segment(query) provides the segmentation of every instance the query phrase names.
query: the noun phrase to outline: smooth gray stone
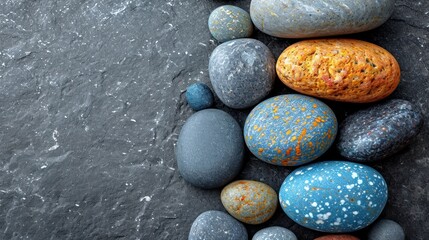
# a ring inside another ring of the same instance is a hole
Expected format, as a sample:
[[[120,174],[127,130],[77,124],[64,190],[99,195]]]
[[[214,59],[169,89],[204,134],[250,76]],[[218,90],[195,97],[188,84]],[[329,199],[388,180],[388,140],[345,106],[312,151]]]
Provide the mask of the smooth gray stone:
[[[370,30],[375,28],[387,21],[392,14],[394,9],[395,0],[381,0],[377,1],[369,0],[301,0],[252,0],[250,7],[250,12],[251,18],[255,26],[264,33],[277,37],[286,38],[302,38],[328,36],[356,33]]]
[[[399,224],[394,221],[387,219],[381,219],[373,225],[369,232],[368,236],[368,240],[405,240],[405,234],[403,229]]]
[[[209,71],[210,79],[216,94],[224,104],[232,108],[240,109],[250,107],[256,104],[266,96],[272,89],[276,75],[275,70],[275,59],[269,48],[259,41],[254,39],[237,39],[219,45],[213,52],[210,58],[209,65]]]
[[[210,189],[223,186],[230,182],[240,171],[243,164],[244,142],[241,128],[234,118],[225,112],[217,109],[206,109],[198,112],[193,115],[187,120],[180,133],[177,143],[176,159],[180,173],[185,180],[194,186],[206,189]]]
[[[295,234],[291,231],[285,228],[277,226],[272,226],[274,227],[270,227],[259,230],[253,237],[252,240],[298,240]]]
[[[247,240],[248,236],[247,231],[243,224],[238,221],[226,213],[219,211],[213,211],[207,211],[199,215],[194,221],[191,227],[189,235],[188,240]]]

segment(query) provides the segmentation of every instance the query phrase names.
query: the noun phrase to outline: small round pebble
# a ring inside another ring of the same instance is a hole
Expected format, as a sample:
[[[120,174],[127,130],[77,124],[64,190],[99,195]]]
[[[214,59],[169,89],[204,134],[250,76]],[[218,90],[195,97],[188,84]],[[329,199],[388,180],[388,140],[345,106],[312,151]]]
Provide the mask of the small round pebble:
[[[184,179],[194,186],[206,189],[211,189],[221,187],[229,183],[240,171],[243,165],[244,143],[241,127],[234,118],[227,113],[217,109],[204,109],[193,114],[186,122],[182,128],[177,142],[176,157],[179,172]]]
[[[277,208],[278,203],[277,192],[268,185],[261,182],[249,180],[239,180],[229,184],[221,191],[221,201],[226,210],[235,218],[245,223],[252,224],[259,224],[265,222],[272,217]]]
[[[258,103],[269,94],[273,86],[276,77],[275,70],[275,59],[269,48],[260,41],[253,39],[237,39],[222,44],[215,48],[209,60],[209,72],[210,78],[214,91],[222,102],[230,108],[241,109],[250,107]]]
[[[358,240],[360,239],[351,235],[327,235],[325,236],[320,237],[313,239],[316,240]]]
[[[191,227],[188,239],[189,240],[247,240],[248,236],[246,228],[238,221],[229,215],[223,212],[213,210],[211,211],[207,211],[199,215],[194,221]]]
[[[376,220],[384,208],[388,197],[388,189],[385,181],[381,174],[374,169],[368,166],[356,163],[344,161],[325,161],[304,166],[295,170],[287,176],[280,189],[279,194],[280,205],[286,214],[297,223],[305,227],[322,232],[337,233],[352,232],[366,227]]]
[[[259,230],[253,237],[252,240],[298,240],[295,234],[291,231],[285,228],[277,226],[272,226],[274,227],[270,227]]]
[[[394,221],[386,219],[381,219],[372,226],[369,232],[368,239],[369,240],[405,240],[405,234],[403,229],[399,224]]]
[[[211,107],[213,104],[213,94],[209,87],[206,84],[202,83],[195,83],[187,87],[186,94],[186,99],[188,104],[193,110],[197,111],[205,109]]]
[[[225,42],[233,39],[251,37],[253,30],[253,25],[249,13],[242,9],[238,7],[230,5],[225,5],[215,9],[209,16],[208,24],[210,32],[214,38],[220,42]]]
[[[340,126],[337,147],[341,155],[351,161],[364,162],[374,161],[384,159],[393,155],[408,145],[419,132],[423,125],[423,116],[418,107],[407,100],[393,99],[383,103],[375,105],[363,110],[357,112],[347,117]]]

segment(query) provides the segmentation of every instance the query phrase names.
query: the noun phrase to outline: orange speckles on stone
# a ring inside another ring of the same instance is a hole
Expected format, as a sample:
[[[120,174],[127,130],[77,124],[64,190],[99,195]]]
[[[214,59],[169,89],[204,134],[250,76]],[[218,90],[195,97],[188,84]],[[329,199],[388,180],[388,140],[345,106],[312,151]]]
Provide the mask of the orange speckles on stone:
[[[399,65],[395,58],[386,50],[376,45],[364,41],[349,39],[315,39],[298,42],[285,49],[278,59],[276,67],[277,73],[281,81],[289,87],[297,91],[305,94],[332,100],[357,103],[372,102],[379,100],[388,96],[395,90],[399,83],[400,79],[400,70]],[[313,108],[318,108],[317,104],[313,104]]]
[[[278,106],[275,106],[273,109],[273,113],[277,113],[278,111]]]
[[[254,130],[257,130],[258,128],[257,124],[256,126],[255,124],[253,127]]]
[[[289,128],[286,132],[287,135],[290,135],[292,132]]]
[[[286,154],[289,156],[291,153],[293,149],[290,147],[286,150]]]
[[[277,119],[281,118],[277,115],[276,115],[272,117],[274,118],[273,119],[277,120]]]
[[[282,159],[281,164],[283,166],[288,166],[289,164],[290,158],[288,158],[283,160]]]
[[[263,148],[259,148],[258,150],[258,154],[261,155],[263,153],[264,149]]]
[[[292,136],[291,138],[291,142],[292,142],[296,141],[297,137],[296,136]]]

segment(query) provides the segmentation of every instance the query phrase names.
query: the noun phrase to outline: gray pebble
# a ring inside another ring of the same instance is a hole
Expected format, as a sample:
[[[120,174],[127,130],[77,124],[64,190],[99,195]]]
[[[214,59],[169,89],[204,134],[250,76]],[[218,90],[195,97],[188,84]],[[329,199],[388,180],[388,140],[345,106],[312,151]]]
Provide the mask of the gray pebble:
[[[394,221],[386,219],[381,219],[381,220],[375,223],[370,230],[368,236],[368,240],[405,240],[405,234],[403,229],[399,224]]]
[[[191,227],[189,235],[188,240],[247,240],[248,236],[247,231],[243,224],[238,221],[229,215],[223,212],[213,210],[211,211],[207,211],[199,215],[194,221]]]
[[[295,234],[291,231],[285,228],[277,226],[272,226],[274,227],[270,227],[259,230],[253,237],[252,240],[297,240],[297,238]]]
[[[217,109],[206,109],[198,112],[191,116],[183,126],[178,139],[176,153],[176,158],[179,171],[182,176],[186,181],[195,186],[206,189],[210,189],[224,186],[232,180],[240,171],[243,164],[244,142],[241,128],[234,118],[225,112]]]
[[[237,39],[219,45],[213,52],[210,58],[209,65],[209,72],[210,78],[214,91],[222,102],[229,107],[239,109],[250,107],[260,102],[272,89],[276,75],[275,70],[275,59],[269,48],[259,41],[254,39]]]

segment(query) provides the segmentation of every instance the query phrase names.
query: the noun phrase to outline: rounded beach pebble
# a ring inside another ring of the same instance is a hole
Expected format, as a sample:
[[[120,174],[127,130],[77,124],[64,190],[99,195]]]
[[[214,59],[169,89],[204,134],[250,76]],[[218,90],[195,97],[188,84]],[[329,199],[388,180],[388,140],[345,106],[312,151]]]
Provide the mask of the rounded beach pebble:
[[[399,224],[394,221],[386,219],[381,219],[372,226],[369,232],[368,236],[368,240],[405,240],[405,234],[403,229]]]
[[[240,38],[246,38],[251,36],[253,32],[253,25],[251,21],[249,13],[242,9],[238,7],[230,5],[225,5],[217,8],[211,13],[209,17],[208,24],[210,32],[214,38],[220,42],[224,42],[235,39]]]
[[[334,141],[337,131],[337,121],[334,113],[326,104],[314,98],[297,94],[288,94],[274,97],[266,100],[257,105],[250,113],[247,118],[245,123],[244,130],[245,142],[250,151],[258,158],[268,163],[281,166],[298,166],[313,161],[327,151]]]
[[[250,13],[253,22],[258,29],[265,33],[276,37],[287,38],[303,38],[327,36],[348,34],[361,32],[370,30],[375,28],[387,21],[392,14],[394,9],[394,0],[363,1],[349,0],[332,0],[328,2],[321,0],[251,0]]]
[[[351,232],[361,229],[369,225],[377,219],[382,211],[387,201],[388,193],[387,185],[381,174],[372,168],[361,164],[343,161],[325,161],[304,166],[297,169],[288,175],[281,186],[279,193],[280,204],[285,213],[293,220],[297,223],[303,226],[317,231],[334,233]]]
[[[256,104],[264,98],[271,90],[273,86],[275,78],[275,60],[273,55],[269,49],[262,42],[252,39],[237,39],[219,45],[213,52],[210,58],[209,65],[209,72],[210,78],[214,91],[222,102],[229,107],[239,109],[250,107]]]
[[[298,240],[295,234],[291,231],[285,228],[277,226],[272,226],[274,227],[270,227],[259,230],[253,237],[252,240]]]
[[[318,39],[301,41],[291,45],[285,49],[278,59],[276,67],[277,73],[281,81],[287,86],[299,92],[304,94],[336,101],[359,103],[373,102],[383,99],[392,93],[398,85],[400,80],[400,69],[397,61],[388,51],[376,45],[363,41],[351,39]]]
[[[341,155],[351,161],[365,162],[383,159],[393,155],[409,144],[414,137],[418,134],[423,124],[423,117],[419,109],[410,102],[405,100],[393,99],[357,112],[347,117],[340,127],[337,147]]]
[[[325,236],[320,237],[313,239],[316,240],[358,240],[360,239],[351,235],[327,235]]]
[[[244,144],[241,128],[234,118],[225,112],[215,109],[206,109],[193,114],[185,123],[179,135],[176,151],[176,158],[179,171],[182,176],[186,181],[195,186],[206,189],[210,189],[224,186],[232,180],[240,171],[243,164]]]
[[[186,94],[186,99],[188,104],[193,110],[197,111],[211,107],[213,104],[213,94],[209,87],[205,84],[201,83],[195,83],[187,87]]]
[[[271,218],[276,210],[278,201],[276,192],[268,185],[260,182],[249,180],[240,180],[231,183],[224,187],[221,193],[221,201],[226,210],[235,218],[245,223],[252,224],[259,224],[265,222]]]
[[[191,227],[189,235],[188,240],[223,240],[227,239],[232,240],[247,240],[248,236],[246,228],[238,221],[224,212],[217,211],[211,210],[213,211],[207,211],[199,215],[194,221]]]

